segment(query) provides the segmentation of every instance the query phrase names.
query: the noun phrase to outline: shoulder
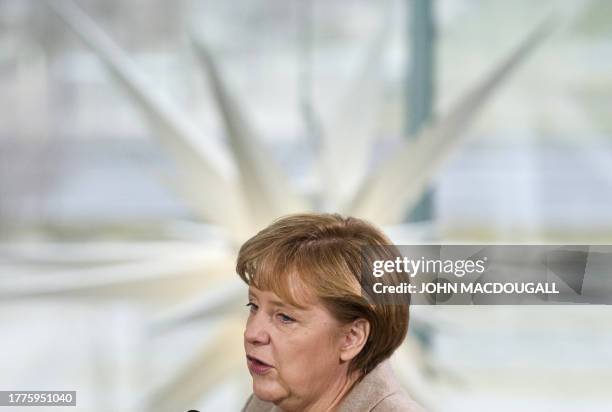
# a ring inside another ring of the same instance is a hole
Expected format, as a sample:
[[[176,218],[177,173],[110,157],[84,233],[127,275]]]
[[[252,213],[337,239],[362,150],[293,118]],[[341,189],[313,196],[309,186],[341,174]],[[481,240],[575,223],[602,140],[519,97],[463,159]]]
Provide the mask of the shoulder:
[[[349,393],[341,404],[339,412],[421,412],[425,411],[404,391],[393,373],[389,359],[382,362],[373,370],[364,377]]]

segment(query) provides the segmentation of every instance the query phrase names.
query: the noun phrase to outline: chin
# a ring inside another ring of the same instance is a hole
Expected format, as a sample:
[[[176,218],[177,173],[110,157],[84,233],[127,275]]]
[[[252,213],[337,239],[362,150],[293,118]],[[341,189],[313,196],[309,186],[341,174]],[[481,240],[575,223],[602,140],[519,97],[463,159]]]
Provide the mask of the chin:
[[[278,402],[284,398],[285,391],[275,382],[266,381],[258,377],[253,379],[253,393],[261,400],[274,403]]]

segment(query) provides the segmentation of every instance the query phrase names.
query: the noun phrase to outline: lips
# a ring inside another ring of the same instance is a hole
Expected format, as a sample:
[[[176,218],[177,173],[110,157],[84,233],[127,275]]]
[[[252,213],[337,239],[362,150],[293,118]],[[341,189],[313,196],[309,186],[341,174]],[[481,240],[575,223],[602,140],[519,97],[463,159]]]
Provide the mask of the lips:
[[[265,375],[268,371],[272,369],[272,366],[252,356],[247,355],[247,363],[249,370],[253,373],[257,375]]]

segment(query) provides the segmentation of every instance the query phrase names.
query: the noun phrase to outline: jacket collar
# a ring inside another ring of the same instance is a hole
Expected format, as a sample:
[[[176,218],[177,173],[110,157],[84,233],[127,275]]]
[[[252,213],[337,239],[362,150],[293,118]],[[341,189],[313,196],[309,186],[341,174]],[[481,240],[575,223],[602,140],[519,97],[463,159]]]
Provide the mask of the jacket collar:
[[[395,378],[388,359],[379,364],[369,373],[364,376],[362,380],[357,383],[346,396],[341,403],[338,412],[352,412],[359,408],[359,410],[370,410],[385,398],[391,394],[400,390],[399,384]]]

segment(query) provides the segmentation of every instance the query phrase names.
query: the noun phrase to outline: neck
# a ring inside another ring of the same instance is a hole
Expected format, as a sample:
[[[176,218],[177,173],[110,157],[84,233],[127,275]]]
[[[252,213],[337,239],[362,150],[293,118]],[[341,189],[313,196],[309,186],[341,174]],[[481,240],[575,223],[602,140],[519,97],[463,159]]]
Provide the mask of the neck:
[[[344,398],[352,388],[355,383],[361,375],[360,371],[355,371],[350,376],[344,375],[342,379],[333,385],[330,385],[326,391],[311,402],[307,404],[296,405],[293,407],[285,408],[280,405],[283,411],[288,412],[298,411],[309,412],[335,412]]]

